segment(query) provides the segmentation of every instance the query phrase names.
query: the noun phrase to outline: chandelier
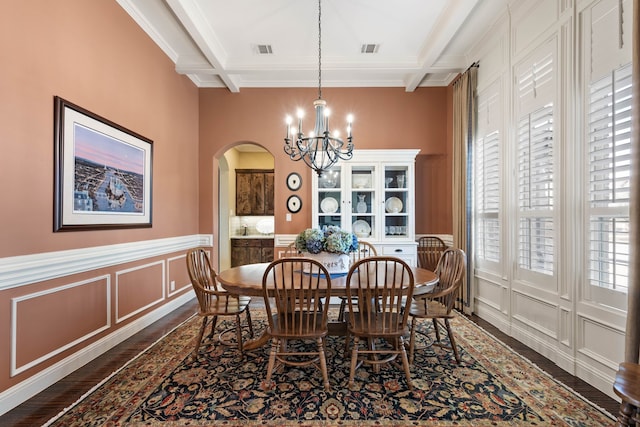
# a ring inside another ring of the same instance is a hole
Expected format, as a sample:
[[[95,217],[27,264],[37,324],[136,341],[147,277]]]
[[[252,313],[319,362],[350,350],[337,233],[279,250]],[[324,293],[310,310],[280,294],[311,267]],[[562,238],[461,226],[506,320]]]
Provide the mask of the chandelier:
[[[339,136],[338,132],[331,132],[329,126],[329,119],[330,111],[325,100],[322,99],[321,58],[321,0],[318,0],[318,99],[314,101],[315,117],[315,126],[313,131],[306,136],[302,129],[303,110],[299,109],[297,113],[298,122],[296,130],[292,125],[291,115],[286,117],[286,133],[284,151],[294,161],[302,160],[320,176],[340,159],[345,160],[351,159],[353,155],[352,130],[352,115],[347,116],[347,133],[346,144]]]

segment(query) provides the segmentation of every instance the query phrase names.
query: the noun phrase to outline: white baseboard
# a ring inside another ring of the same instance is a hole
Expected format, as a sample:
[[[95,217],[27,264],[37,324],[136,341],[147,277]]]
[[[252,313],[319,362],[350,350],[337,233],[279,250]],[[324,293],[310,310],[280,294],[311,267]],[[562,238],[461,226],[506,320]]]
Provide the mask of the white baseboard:
[[[104,353],[118,344],[124,341],[195,297],[194,292],[187,292],[146,315],[115,331],[111,334],[82,349],[76,353],[40,372],[20,383],[0,393],[0,416],[24,402],[45,389]]]

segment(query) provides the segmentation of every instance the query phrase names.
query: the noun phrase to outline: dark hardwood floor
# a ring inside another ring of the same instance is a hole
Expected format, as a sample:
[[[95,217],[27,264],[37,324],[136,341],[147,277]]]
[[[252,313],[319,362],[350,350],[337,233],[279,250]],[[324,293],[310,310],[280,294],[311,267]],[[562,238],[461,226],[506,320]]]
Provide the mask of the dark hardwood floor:
[[[0,417],[0,426],[6,427],[15,426],[40,426],[76,401],[94,386],[179,324],[191,316],[196,310],[197,302],[193,300],[138,333],[32,398]],[[614,415],[617,414],[619,403],[583,381],[567,373],[544,357],[533,351],[518,341],[505,335],[496,328],[476,316],[470,316],[472,320],[551,375],[589,400]]]

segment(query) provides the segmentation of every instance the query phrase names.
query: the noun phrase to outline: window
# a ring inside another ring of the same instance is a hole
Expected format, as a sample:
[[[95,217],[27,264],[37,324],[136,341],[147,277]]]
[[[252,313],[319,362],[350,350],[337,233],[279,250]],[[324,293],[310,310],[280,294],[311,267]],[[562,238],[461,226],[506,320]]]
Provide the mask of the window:
[[[558,40],[554,37],[547,40],[515,67],[516,115],[516,179],[515,188],[516,192],[517,220],[515,227],[517,248],[516,261],[518,278],[530,281],[542,286],[552,287],[556,285],[549,278],[555,276],[555,257],[558,253],[556,242],[557,231],[555,220],[556,175],[555,116],[556,81],[558,77],[556,68]]]
[[[628,64],[591,83],[589,87],[588,142],[588,169],[589,177],[588,196],[589,237],[588,277],[591,285],[626,293],[628,288],[629,244],[629,192],[631,164],[630,140],[631,136],[631,100],[632,92],[631,65]]]
[[[518,125],[518,201],[519,213],[518,236],[518,267],[547,275],[553,275],[554,240],[553,209],[554,190],[553,185],[554,172],[553,163],[553,105],[551,103],[521,118]]]
[[[480,136],[476,139],[474,151],[475,170],[474,177],[475,181],[476,225],[475,245],[476,257],[480,260],[500,262],[500,240],[501,236],[499,216],[500,206],[500,132],[496,130],[488,134]]]

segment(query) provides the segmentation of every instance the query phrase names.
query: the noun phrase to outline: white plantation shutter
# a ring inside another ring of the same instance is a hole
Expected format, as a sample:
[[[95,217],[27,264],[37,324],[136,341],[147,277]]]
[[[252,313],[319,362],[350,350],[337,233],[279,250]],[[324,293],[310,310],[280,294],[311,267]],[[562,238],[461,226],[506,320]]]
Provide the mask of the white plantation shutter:
[[[554,238],[553,209],[554,191],[553,106],[550,102],[543,107],[521,118],[518,125],[518,202],[519,214],[518,239],[518,266],[523,269],[553,276]]]
[[[500,211],[500,134],[497,130],[477,140],[474,152],[476,162],[476,211],[477,215],[476,230],[476,254],[479,259],[496,262],[500,261],[500,223],[498,215]]]
[[[476,197],[476,232],[475,241],[477,258],[495,262],[500,262],[500,224],[499,220],[500,202],[500,134],[497,130],[477,138],[474,150],[474,159],[476,163],[475,179]]]
[[[590,285],[626,292],[628,284],[629,244],[629,191],[631,164],[630,140],[631,136],[631,76],[632,66],[628,64],[600,79],[591,83],[589,97],[589,139],[588,143],[589,197],[588,207],[589,217],[589,261],[588,272]]]
[[[503,122],[502,105],[502,85],[497,81],[478,94],[477,131],[473,149],[474,177],[474,251],[476,261],[482,268],[498,272],[502,254],[501,248],[502,242],[501,207],[502,185],[501,169],[502,159],[502,136],[500,131]]]
[[[516,179],[517,203],[517,259],[518,277],[534,281],[542,285],[550,285],[549,276],[554,276],[557,233],[555,221],[555,191],[556,167],[554,137],[554,123],[556,87],[557,38],[551,38],[515,66],[516,115],[517,119],[516,151],[517,171]]]
[[[589,81],[595,81],[609,74],[613,68],[617,68],[629,62],[631,56],[632,40],[631,42],[633,0],[600,0],[588,11],[589,35],[588,33],[589,58],[587,74]]]

